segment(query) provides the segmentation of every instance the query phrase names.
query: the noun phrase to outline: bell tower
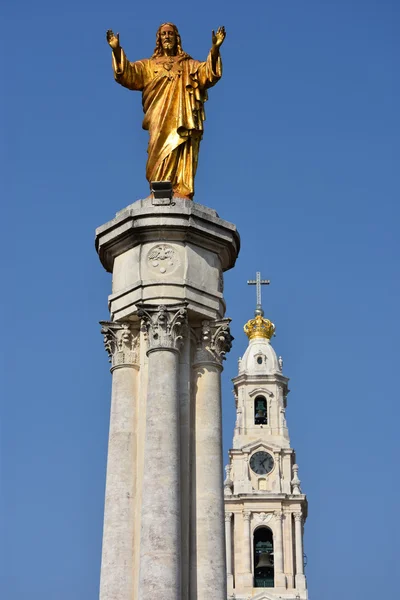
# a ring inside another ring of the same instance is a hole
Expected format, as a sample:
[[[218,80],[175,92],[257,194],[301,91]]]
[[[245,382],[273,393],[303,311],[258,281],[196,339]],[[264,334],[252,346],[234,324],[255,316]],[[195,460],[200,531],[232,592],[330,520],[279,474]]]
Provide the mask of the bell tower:
[[[284,375],[282,358],[277,356],[270,341],[275,331],[275,325],[265,317],[261,304],[261,285],[270,283],[262,280],[258,272],[255,280],[247,283],[256,284],[257,300],[255,316],[245,324],[244,330],[249,340],[248,346],[238,365],[238,374],[233,380],[237,416],[224,485],[225,521],[228,588],[228,598],[239,600],[251,598],[270,600],[281,598],[289,600],[308,598],[303,559],[303,527],[307,514],[307,500],[301,490],[295,453],[291,446],[285,413],[287,405],[288,387],[288,378]]]

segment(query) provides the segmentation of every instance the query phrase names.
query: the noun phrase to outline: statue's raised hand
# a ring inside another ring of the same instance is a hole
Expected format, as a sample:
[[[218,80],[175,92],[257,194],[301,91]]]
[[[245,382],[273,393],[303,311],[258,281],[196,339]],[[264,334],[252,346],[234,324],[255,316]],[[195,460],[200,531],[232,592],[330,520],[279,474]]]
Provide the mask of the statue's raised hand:
[[[226,36],[225,26],[220,26],[215,34],[214,29],[212,32],[212,42],[213,46],[219,48],[222,44]]]
[[[107,41],[110,46],[113,50],[117,50],[120,46],[119,39],[119,33],[115,34],[112,30],[107,30],[106,35]]]

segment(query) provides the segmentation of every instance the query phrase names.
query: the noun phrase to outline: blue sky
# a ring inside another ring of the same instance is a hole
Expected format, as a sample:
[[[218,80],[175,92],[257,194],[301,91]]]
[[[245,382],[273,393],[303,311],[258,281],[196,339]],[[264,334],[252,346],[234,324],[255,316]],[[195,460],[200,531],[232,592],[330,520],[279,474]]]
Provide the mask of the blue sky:
[[[150,56],[158,24],[173,20],[180,29],[184,49],[196,58],[205,58],[211,44],[211,30],[224,23],[228,34],[223,48],[224,76],[210,92],[195,198],[238,226],[243,246],[236,267],[225,276],[225,293],[235,341],[223,374],[225,455],[230,444],[235,419],[231,380],[247,342],[241,327],[254,311],[255,295],[245,282],[259,270],[273,282],[264,293],[264,312],[278,326],[274,346],[285,359],[284,370],[291,379],[287,416],[303,489],[310,499],[305,543],[310,600],[374,600],[397,593],[399,518],[398,432],[399,296],[399,82],[398,73],[400,4],[387,0],[201,2],[92,2],[23,1],[3,6],[2,114],[2,237],[3,389],[1,411],[1,517],[0,596],[6,600],[96,600],[98,595],[105,471],[111,381],[97,321],[107,318],[107,298],[111,284],[94,251],[94,230],[127,205],[148,193],[145,171],[147,133],[141,130],[141,97],[114,84],[104,30],[118,30],[130,60]]]

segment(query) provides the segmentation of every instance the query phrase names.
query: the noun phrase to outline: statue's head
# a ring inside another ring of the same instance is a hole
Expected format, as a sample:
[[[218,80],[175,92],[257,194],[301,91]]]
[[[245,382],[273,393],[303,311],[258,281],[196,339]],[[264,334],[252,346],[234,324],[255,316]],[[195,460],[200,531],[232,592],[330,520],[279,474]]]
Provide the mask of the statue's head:
[[[156,40],[156,46],[152,57],[158,57],[166,54],[190,58],[189,55],[182,50],[181,39],[177,27],[171,23],[164,23],[157,29]]]

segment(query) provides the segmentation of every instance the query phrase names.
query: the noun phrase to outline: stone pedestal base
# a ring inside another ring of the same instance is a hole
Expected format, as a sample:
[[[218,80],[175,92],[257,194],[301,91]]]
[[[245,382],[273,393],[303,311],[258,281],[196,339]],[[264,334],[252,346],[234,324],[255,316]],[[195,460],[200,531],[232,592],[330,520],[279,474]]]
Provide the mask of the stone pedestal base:
[[[237,579],[237,587],[245,592],[250,594],[252,592],[253,586],[253,577],[252,573],[245,573],[241,574],[238,574]]]
[[[174,198],[173,204],[165,206],[153,206],[151,198],[136,202],[118,213],[114,219],[96,230],[96,248],[104,268],[113,274],[112,293],[108,300],[112,320],[121,320],[133,315],[138,304],[169,304],[186,302],[190,313],[195,314],[201,319],[221,319],[225,313],[225,305],[223,297],[223,272],[233,267],[240,247],[240,239],[235,226],[219,218],[216,211],[191,201]]]
[[[294,587],[294,577],[295,576],[286,574],[287,589],[288,587],[289,589]]]
[[[227,577],[227,588],[228,596],[232,594],[233,592],[233,576],[232,574],[228,574]]]
[[[295,579],[296,588],[299,590],[303,590],[302,591],[306,589],[306,579],[304,574],[296,574]]]
[[[282,573],[278,573],[276,574],[275,575],[275,586],[281,588],[286,589],[286,576]]]

